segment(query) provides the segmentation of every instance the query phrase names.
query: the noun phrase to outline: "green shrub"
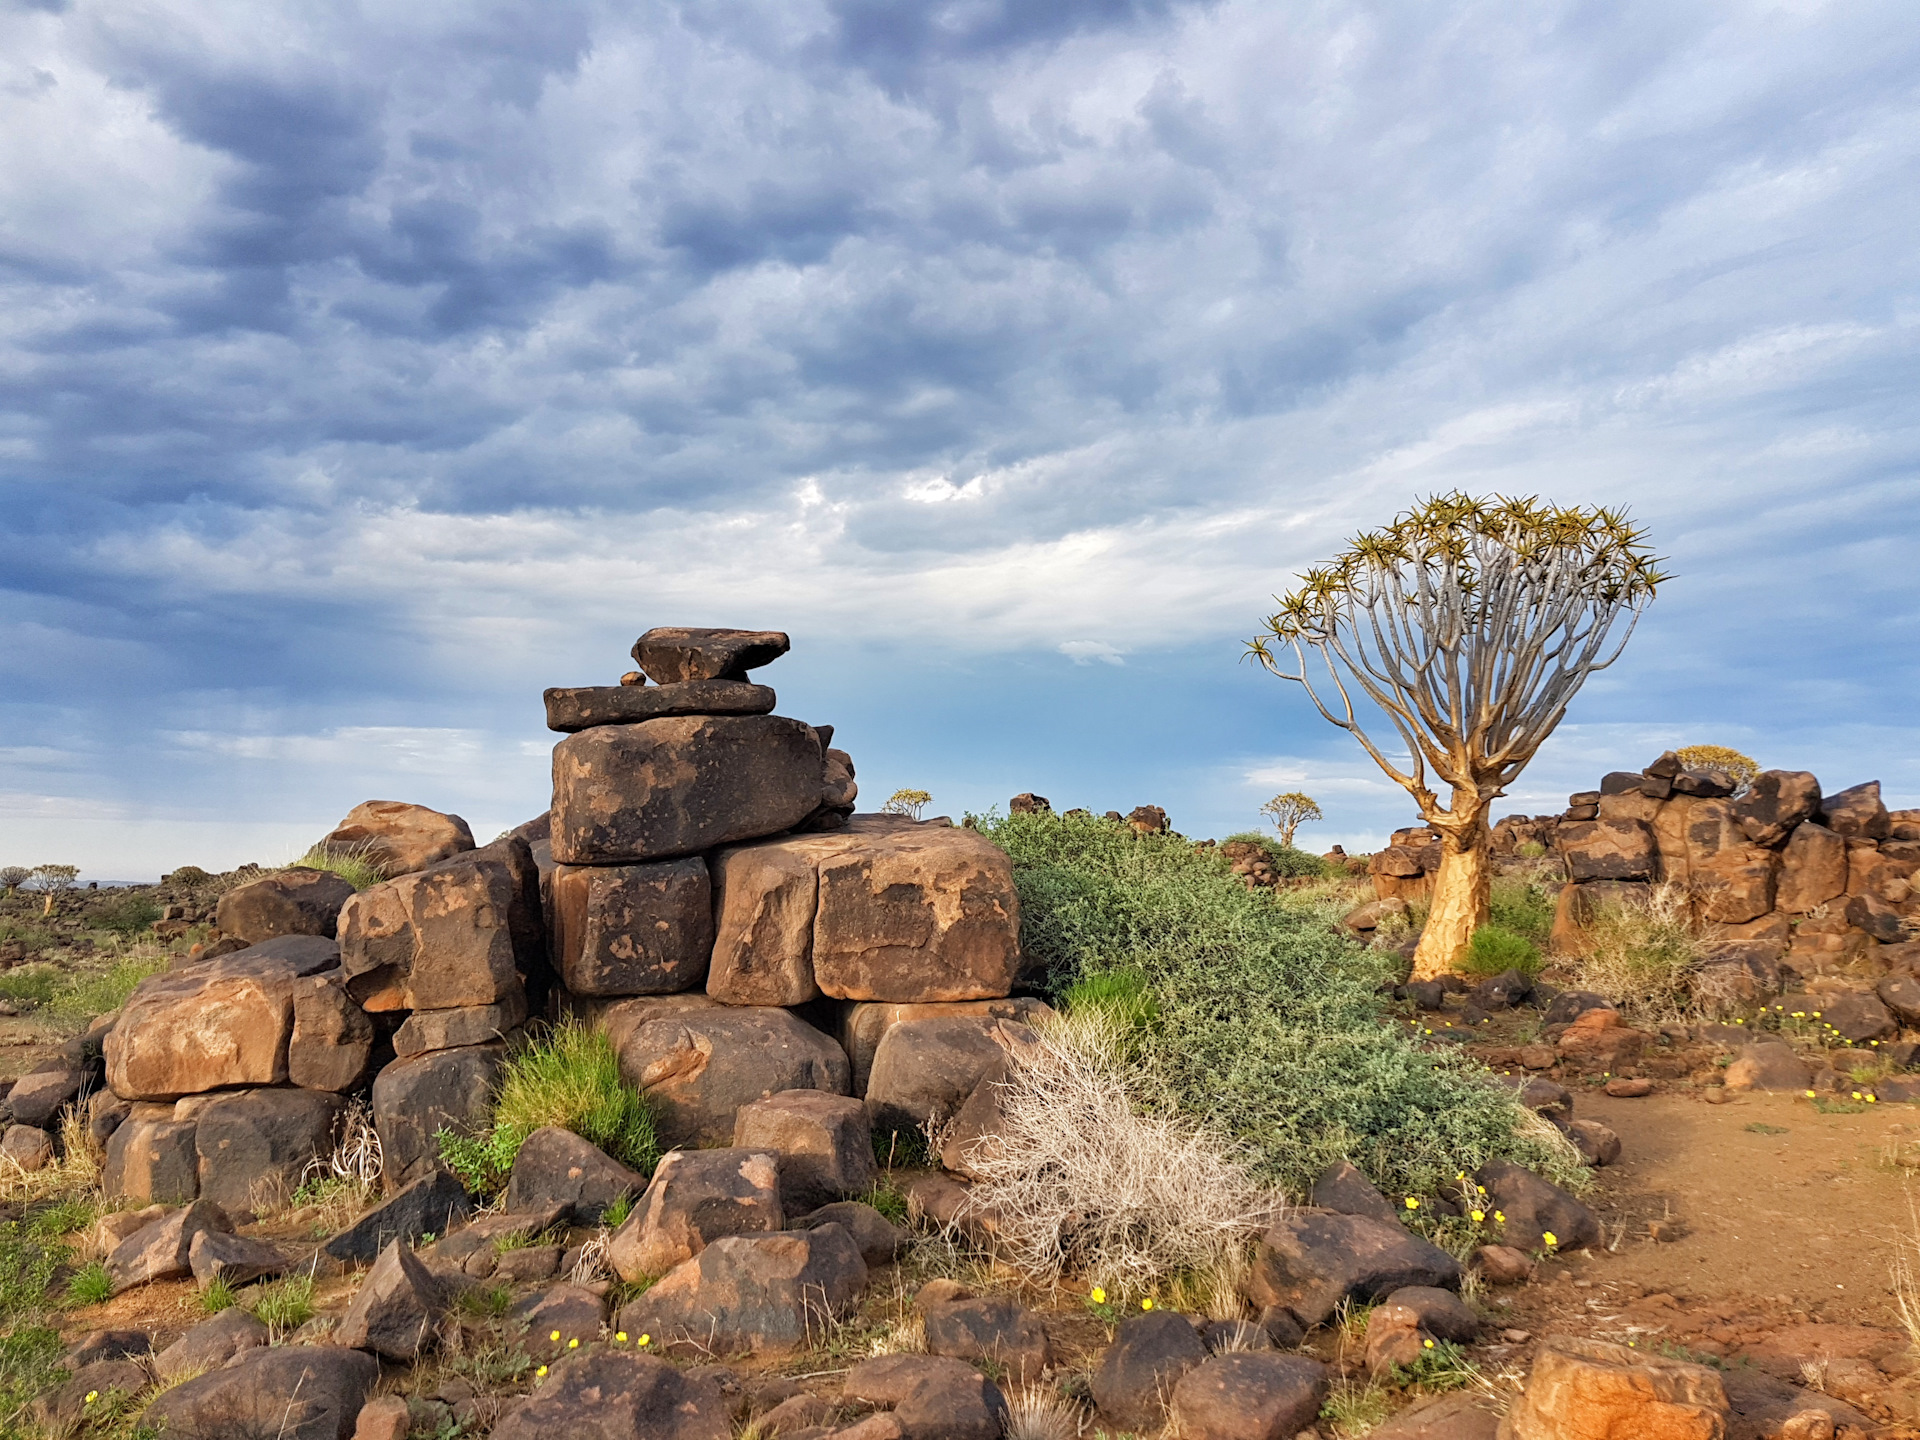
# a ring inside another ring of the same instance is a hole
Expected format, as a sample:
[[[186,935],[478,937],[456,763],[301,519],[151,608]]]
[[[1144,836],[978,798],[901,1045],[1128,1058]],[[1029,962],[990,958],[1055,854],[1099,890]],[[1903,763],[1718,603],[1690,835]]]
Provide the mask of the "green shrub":
[[[16,1419],[34,1397],[72,1376],[61,1364],[68,1343],[57,1330],[42,1324],[16,1326],[0,1336],[0,1435],[12,1440],[31,1432],[16,1427],[20,1422]]]
[[[606,1206],[600,1217],[600,1225],[610,1231],[619,1229],[632,1214],[636,1199],[631,1193],[622,1193]]]
[[[166,969],[169,961],[165,952],[155,951],[125,955],[105,971],[83,971],[70,974],[55,986],[49,1002],[50,1011],[55,1017],[79,1023],[121,1007],[141,981]]]
[[[1694,1019],[1699,1011],[1732,1008],[1739,997],[1696,994],[1702,959],[1713,938],[1696,933],[1690,917],[1690,898],[1684,885],[1669,884],[1656,887],[1644,901],[1609,900],[1595,909],[1585,938],[1589,951],[1572,962],[1574,984],[1610,998],[1633,1017],[1648,1022]]]
[[[1538,974],[1543,967],[1543,959],[1539,948],[1525,936],[1495,922],[1480,926],[1475,932],[1465,953],[1461,956],[1457,968],[1469,975],[1490,978],[1514,969],[1530,977]]]
[[[46,962],[20,966],[0,975],[0,996],[17,1003],[23,1001],[42,1006],[53,999],[61,978],[59,972]]]
[[[472,1192],[491,1195],[504,1189],[519,1148],[533,1131],[549,1125],[567,1129],[643,1175],[651,1174],[660,1154],[651,1113],[644,1096],[621,1076],[617,1052],[605,1033],[568,1021],[545,1031],[509,1059],[501,1074],[489,1129],[478,1137],[462,1137],[444,1129],[438,1134],[443,1159]]]
[[[1326,863],[1317,856],[1282,843],[1273,837],[1257,832],[1241,832],[1229,836],[1220,844],[1244,843],[1258,845],[1265,853],[1276,873],[1284,877],[1301,878],[1326,878],[1331,872]]]
[[[149,897],[137,895],[128,895],[110,900],[98,906],[89,917],[89,922],[93,927],[131,936],[148,930],[154,922],[161,918],[161,908]]]
[[[1158,1006],[1145,973],[1132,969],[1118,969],[1084,975],[1064,987],[1058,997],[1070,1012],[1098,1011],[1110,1018],[1121,1032],[1134,1036],[1148,1029],[1158,1016]]]
[[[1503,876],[1494,880],[1491,885],[1489,922],[1530,941],[1543,950],[1549,944],[1556,901],[1536,880],[1523,876]]]
[[[1209,856],[1175,836],[1138,836],[1090,818],[1021,815],[975,822],[1012,857],[1022,908],[1022,945],[1045,968],[1058,995],[1086,976],[1130,969],[1145,977],[1159,1009],[1139,1055],[1143,1093],[1159,1108],[1181,1113],[1245,1144],[1258,1175],[1300,1194],[1333,1159],[1348,1158],[1390,1193],[1430,1193],[1459,1172],[1497,1157],[1512,1158],[1564,1182],[1579,1182],[1565,1154],[1527,1135],[1528,1117],[1511,1095],[1488,1083],[1484,1069],[1455,1052],[1427,1052],[1384,1021],[1378,991],[1394,958],[1343,940],[1308,906],[1246,889]]]

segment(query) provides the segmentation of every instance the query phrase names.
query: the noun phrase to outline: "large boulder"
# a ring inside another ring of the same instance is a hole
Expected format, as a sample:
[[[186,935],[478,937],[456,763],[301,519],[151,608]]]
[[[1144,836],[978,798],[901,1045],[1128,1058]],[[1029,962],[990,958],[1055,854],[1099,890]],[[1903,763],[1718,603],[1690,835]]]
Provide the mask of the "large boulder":
[[[233,1225],[220,1207],[208,1201],[197,1200],[191,1204],[155,1220],[123,1239],[104,1261],[114,1295],[138,1285],[159,1280],[184,1277],[191,1273],[191,1250],[195,1237],[206,1228],[230,1234]]]
[[[1134,1316],[1122,1321],[1091,1379],[1091,1390],[1102,1419],[1120,1430],[1143,1431],[1157,1430],[1167,1418],[1168,1401],[1185,1374],[1208,1361],[1207,1348],[1186,1318],[1169,1310]]]
[[[677,1002],[698,999],[705,1004],[665,1004],[645,999],[620,1001],[604,1010],[601,1021],[618,1049],[622,1073],[651,1099],[662,1144],[678,1146],[717,1146],[731,1143],[739,1107],[784,1090],[813,1089],[846,1095],[851,1075],[845,1054],[833,1040],[782,1008],[722,1006],[702,997],[664,997]]]
[[[235,1086],[284,1085],[290,1080],[289,1059],[299,981],[332,964],[331,944],[295,948],[291,957],[271,943],[150,977],[137,985],[104,1045],[108,1084],[124,1100],[160,1101]]]
[[[1043,1318],[1004,1295],[930,1302],[920,1306],[928,1353],[1002,1368],[1010,1381],[1023,1387],[1038,1382],[1052,1361],[1049,1337]]]
[[[567,734],[603,725],[630,724],[666,717],[709,715],[757,715],[770,713],[776,702],[775,691],[765,686],[729,680],[707,679],[652,686],[629,685],[550,688],[543,692],[548,728]]]
[[[251,945],[282,936],[301,935],[333,937],[341,909],[354,893],[353,885],[339,876],[324,870],[297,868],[272,873],[222,893],[216,908],[216,925],[223,935],[235,937]]]
[[[189,1265],[197,1286],[203,1291],[220,1281],[233,1288],[258,1279],[284,1274],[294,1263],[294,1258],[277,1246],[264,1241],[211,1229],[203,1229],[194,1236],[189,1248]]]
[[[584,1351],[562,1363],[521,1405],[509,1412],[490,1432],[494,1440],[549,1440],[560,1434],[575,1440],[631,1440],[642,1436],[664,1440],[725,1440],[734,1433],[727,1398],[713,1379],[681,1371],[670,1363],[624,1349]]]
[[[372,1355],[340,1346],[258,1346],[245,1348],[226,1365],[167,1390],[147,1408],[144,1419],[160,1428],[168,1440],[348,1440],[379,1376],[379,1363]]]
[[[56,1118],[60,1112],[81,1096],[93,1078],[90,1070],[70,1067],[64,1059],[56,1059],[21,1077],[14,1085],[6,1098],[14,1120],[23,1125],[50,1130],[57,1128]]]
[[[732,1140],[735,1146],[776,1152],[781,1202],[787,1212],[808,1211],[869,1189],[876,1179],[869,1112],[861,1101],[812,1089],[784,1091],[740,1107]]]
[[[716,680],[744,682],[748,671],[770,664],[790,649],[790,638],[783,632],[761,632],[721,628],[679,627],[655,627],[639,637],[632,649],[632,657],[646,677],[662,688],[689,682]]]
[[[1573,1437],[1633,1436],[1635,1440],[1721,1440],[1729,1407],[1726,1390],[1714,1369],[1604,1341],[1549,1335],[1538,1350],[1524,1391],[1511,1407],[1500,1434],[1514,1440],[1569,1440]]]
[[[321,843],[333,851],[359,854],[388,878],[421,870],[476,846],[471,831],[463,818],[414,804],[375,800],[357,805]]]
[[[670,1152],[660,1162],[639,1203],[608,1243],[607,1261],[622,1279],[630,1281],[662,1275],[724,1236],[776,1232],[785,1228],[776,1155],[763,1149],[724,1148]]]
[[[1391,1203],[1368,1178],[1347,1160],[1333,1162],[1316,1180],[1307,1201],[1312,1207],[1344,1214],[1367,1217],[1388,1224],[1398,1224],[1398,1218]]]
[[[521,993],[521,975],[540,962],[537,943],[540,930],[537,874],[526,841],[511,837],[483,849],[468,851],[424,869],[386,881],[354,896],[342,909],[339,926],[342,965],[349,994],[368,1011],[426,1010],[491,1005]]]
[[[383,1178],[387,1194],[393,1194],[439,1167],[438,1132],[444,1128],[463,1135],[477,1134],[489,1121],[493,1088],[505,1055],[505,1045],[497,1042],[395,1060],[378,1073],[372,1091],[374,1116],[384,1158]]]
[[[1344,1299],[1371,1301],[1408,1286],[1458,1288],[1463,1272],[1455,1258],[1398,1225],[1366,1217],[1302,1208],[1279,1217],[1262,1238],[1246,1288],[1249,1297],[1258,1307],[1283,1306],[1308,1330],[1329,1318]]]
[[[1589,1207],[1557,1186],[1521,1166],[1505,1160],[1489,1160],[1474,1173],[1477,1184],[1485,1189],[1494,1209],[1505,1216],[1501,1237],[1505,1244],[1527,1251],[1548,1248],[1566,1250],[1585,1248],[1597,1244],[1602,1237],[1598,1218]],[[1428,1285],[1439,1282],[1410,1280],[1409,1284]]]
[[[852,1067],[854,1095],[865,1095],[875,1055],[884,1036],[894,1026],[908,1021],[959,1016],[1015,1021],[1029,1025],[1040,1019],[1053,1017],[1054,1011],[1042,1000],[1025,996],[938,1004],[854,1002],[842,1005],[837,1033]]]
[[[714,936],[713,901],[706,862],[697,856],[683,859],[627,866],[557,866],[550,881],[553,962],[570,992],[591,997],[673,993],[690,989],[705,979]]]
[[[333,1335],[333,1344],[373,1352],[391,1360],[412,1361],[431,1344],[438,1322],[454,1299],[453,1287],[413,1255],[411,1249],[396,1240],[387,1245],[361,1283]]]
[[[1780,857],[1776,852],[1756,846],[1723,849],[1713,857],[1692,867],[1691,880],[1704,920],[1724,924],[1740,924],[1760,918],[1774,908]]]
[[[269,1328],[244,1308],[233,1306],[192,1327],[153,1358],[154,1371],[163,1382],[220,1368],[244,1350],[266,1346],[270,1340]]]
[[[657,1346],[672,1349],[689,1342],[703,1353],[787,1354],[804,1348],[825,1324],[849,1311],[866,1285],[867,1268],[853,1239],[839,1225],[829,1224],[804,1232],[732,1236],[715,1240],[693,1258],[681,1263],[621,1311],[620,1328],[631,1334],[650,1334]]]
[[[1748,841],[1755,845],[1771,848],[1783,843],[1798,825],[1820,813],[1821,799],[1819,783],[1811,773],[1768,770],[1755,775],[1744,795],[1730,804],[1731,815]]]
[[[387,1245],[395,1241],[410,1246],[424,1235],[444,1236],[472,1213],[469,1201],[459,1182],[446,1171],[432,1169],[325,1242],[321,1253],[344,1265],[370,1265]]]
[[[708,992],[736,1003],[798,1004],[818,993],[850,1000],[929,1003],[997,998],[1009,994],[1019,969],[1018,902],[1007,854],[974,830],[890,816],[856,816],[842,829],[725,850],[715,857],[716,935]]]
[[[1821,799],[1820,808],[1830,828],[1845,838],[1877,841],[1889,838],[1891,827],[1890,815],[1882,799],[1880,781],[1870,781]]]
[[[370,1073],[376,1037],[373,1025],[365,1013],[346,993],[343,973],[335,970],[303,977],[294,984],[292,1020],[287,1057],[288,1079],[295,1085],[311,1089],[342,1093],[358,1088]]]
[[[647,1186],[647,1178],[617,1161],[581,1137],[556,1125],[536,1129],[522,1144],[514,1160],[505,1199],[507,1212],[519,1213],[559,1206],[571,1224],[594,1224],[608,1207],[623,1196],[638,1196]]]
[[[1028,1026],[981,1016],[946,1016],[902,1022],[889,1028],[876,1051],[865,1097],[876,1129],[917,1129],[931,1122],[943,1122],[955,1114],[990,1071],[1004,1062],[1008,1044],[1020,1044],[1031,1036]]]
[[[1647,881],[1655,878],[1656,851],[1651,831],[1645,823],[1636,819],[1604,819],[1563,824],[1557,828],[1557,840],[1567,861],[1569,876],[1576,883],[1588,881]]]
[[[1844,837],[1825,827],[1808,820],[1796,826],[1784,849],[1775,900],[1776,908],[1791,914],[1805,914],[1845,892],[1848,878],[1847,844]]]
[[[789,829],[813,811],[819,803],[824,773],[823,746],[816,730],[792,718],[762,715],[676,717],[592,728],[569,736],[554,747],[552,852],[560,864],[632,864],[684,855]]]
[[[1725,1072],[1724,1085],[1727,1090],[1803,1091],[1811,1082],[1811,1069],[1786,1042],[1776,1039],[1765,1039],[1740,1047]]]
[[[846,1398],[882,1407],[884,1412],[862,1423],[874,1440],[890,1435],[918,1440],[999,1440],[1008,1430],[1009,1410],[1001,1389],[970,1365],[951,1358],[895,1353],[861,1361],[848,1372],[841,1391]],[[835,1432],[852,1440],[862,1426]],[[884,1420],[891,1428],[878,1428]]]
[[[1171,1408],[1185,1440],[1291,1440],[1314,1422],[1329,1392],[1331,1376],[1325,1364],[1306,1356],[1243,1352],[1216,1356],[1187,1371],[1173,1388]]]
[[[113,1132],[107,1143],[101,1183],[106,1195],[142,1203],[184,1204],[198,1195],[199,1158],[195,1143],[196,1124],[175,1120],[172,1106],[139,1105]]]
[[[264,1210],[290,1196],[313,1160],[331,1152],[345,1101],[326,1092],[287,1088],[272,1088],[219,1094],[190,1104],[198,1163],[198,1194],[229,1210]]]

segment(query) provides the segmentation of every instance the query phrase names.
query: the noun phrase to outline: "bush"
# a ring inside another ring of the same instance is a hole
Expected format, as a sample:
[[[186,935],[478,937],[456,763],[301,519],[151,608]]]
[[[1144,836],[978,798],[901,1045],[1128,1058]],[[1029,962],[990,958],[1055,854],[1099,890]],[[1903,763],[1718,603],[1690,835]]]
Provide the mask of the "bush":
[[[1674,753],[1684,766],[1694,770],[1715,768],[1727,771],[1742,790],[1756,777],[1760,768],[1756,760],[1733,748],[1719,745],[1695,745],[1680,748]]]
[[[1651,1022],[1689,1019],[1718,998],[1696,994],[1701,958],[1717,937],[1712,933],[1695,934],[1690,915],[1690,897],[1685,886],[1670,883],[1654,889],[1645,901],[1610,900],[1601,904],[1591,918],[1586,937],[1588,953],[1571,961],[1575,986],[1605,995],[1632,1016]]]
[[[1539,974],[1543,965],[1541,952],[1531,940],[1501,925],[1491,923],[1477,928],[1457,967],[1464,973],[1481,977],[1493,977],[1514,969],[1529,977]]]
[[[1159,1009],[1140,1046],[1134,1095],[1149,1113],[1183,1116],[1242,1146],[1254,1179],[1303,1193],[1327,1163],[1347,1157],[1390,1193],[1431,1193],[1456,1174],[1496,1157],[1512,1158],[1564,1182],[1579,1180],[1565,1153],[1526,1133],[1526,1111],[1456,1051],[1426,1052],[1384,1020],[1378,991],[1394,958],[1342,939],[1310,907],[1246,889],[1216,861],[1176,836],[1137,836],[1092,818],[1019,815],[977,822],[1012,858],[1022,906],[1022,943],[1028,955],[1045,965],[1056,994],[1089,976],[1131,969],[1143,976]]]
[[[96,907],[88,921],[95,927],[130,937],[148,930],[154,922],[161,918],[162,909],[147,896],[129,895],[110,900]]]
[[[1544,951],[1549,942],[1555,910],[1555,898],[1549,895],[1537,880],[1523,876],[1501,876],[1491,884],[1489,923],[1520,936]]]
[[[1257,845],[1264,851],[1270,864],[1280,876],[1292,878],[1324,878],[1333,873],[1319,857],[1281,843],[1274,838],[1258,832],[1241,832],[1229,836],[1221,843],[1222,847],[1236,843]]]
[[[567,1129],[643,1175],[649,1175],[660,1157],[652,1116],[645,1098],[620,1075],[617,1051],[605,1033],[568,1021],[549,1029],[510,1058],[502,1071],[490,1128],[479,1137],[461,1137],[443,1129],[438,1136],[444,1160],[470,1190],[489,1195],[504,1189],[519,1148],[536,1129],[551,1125]]]

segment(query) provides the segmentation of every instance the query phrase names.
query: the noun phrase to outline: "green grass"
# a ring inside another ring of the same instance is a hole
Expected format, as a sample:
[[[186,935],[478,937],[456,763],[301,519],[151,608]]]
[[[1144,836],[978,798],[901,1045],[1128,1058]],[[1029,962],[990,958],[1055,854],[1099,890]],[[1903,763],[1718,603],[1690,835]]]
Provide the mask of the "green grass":
[[[19,941],[30,951],[46,950],[55,943],[55,935],[50,931],[19,920],[0,920],[0,941]]]
[[[1432,1193],[1455,1174],[1495,1158],[1511,1158],[1568,1185],[1582,1181],[1562,1154],[1524,1136],[1525,1114],[1512,1096],[1486,1083],[1485,1069],[1455,1052],[1428,1052],[1383,1019],[1380,988],[1394,959],[1339,937],[1309,905],[1290,903],[1285,892],[1250,892],[1212,858],[1174,835],[1137,837],[1102,821],[1013,815],[975,822],[1012,857],[1021,900],[1023,949],[1045,966],[1056,995],[1088,976],[1130,969],[1145,977],[1160,1012],[1141,1045],[1142,1091],[1158,1109],[1181,1113],[1245,1144],[1257,1175],[1301,1194],[1328,1163],[1347,1157],[1389,1193]]]
[[[497,1319],[505,1316],[513,1301],[513,1288],[504,1282],[488,1285],[474,1285],[463,1290],[456,1301],[457,1307],[465,1314],[476,1319]]]
[[[17,967],[0,975],[0,996],[17,1003],[24,1001],[38,1006],[47,1004],[53,999],[61,978],[61,973],[48,963],[40,962]]]
[[[1146,974],[1136,969],[1122,968],[1083,975],[1061,989],[1057,998],[1070,1012],[1101,1011],[1125,1033],[1144,1036],[1158,1019],[1159,1007]]]
[[[879,1180],[864,1194],[857,1198],[894,1223],[904,1225],[909,1221],[909,1206],[905,1195],[887,1177]]]
[[[1549,944],[1556,901],[1535,879],[1517,875],[1496,877],[1491,883],[1489,901],[1489,922],[1526,939],[1543,949]]]
[[[328,871],[347,881],[358,891],[382,883],[386,876],[362,848],[339,848],[317,843],[287,867]]]
[[[625,1223],[630,1216],[636,1201],[631,1193],[623,1193],[615,1198],[604,1210],[599,1223],[608,1230],[616,1230]]]
[[[35,1233],[32,1226],[9,1220],[0,1224],[0,1440],[24,1440],[28,1433],[21,1422],[21,1411],[33,1397],[69,1376],[59,1364],[67,1343],[49,1323],[52,1308],[48,1291],[56,1273],[69,1258],[68,1250],[51,1237]]]
[[[67,1295],[70,1302],[78,1307],[102,1303],[112,1295],[112,1279],[104,1264],[98,1260],[90,1262],[70,1278],[67,1288]]]
[[[214,1280],[198,1294],[198,1306],[207,1316],[216,1315],[235,1306],[238,1298],[233,1288],[223,1276],[216,1276]]]
[[[123,956],[105,971],[87,971],[71,973],[57,987],[47,1007],[54,1016],[80,1023],[119,1008],[141,981],[165,970],[170,962],[165,954],[145,953]]]
[[[1237,842],[1255,844],[1262,848],[1276,873],[1284,877],[1301,878],[1324,878],[1330,873],[1329,868],[1319,857],[1290,846],[1281,844],[1277,839],[1259,832],[1240,832],[1229,836],[1220,843],[1224,845]]]
[[[293,1275],[254,1287],[246,1304],[254,1315],[277,1335],[283,1335],[296,1329],[312,1318],[315,1312],[313,1303],[314,1281],[310,1275]]]
[[[92,927],[131,937],[146,931],[162,916],[162,908],[149,897],[137,895],[125,895],[105,902],[96,907],[87,918]]]
[[[613,1043],[604,1033],[569,1021],[547,1030],[511,1057],[503,1069],[493,1105],[491,1127],[478,1137],[463,1137],[444,1129],[437,1134],[443,1159],[471,1192],[489,1195],[503,1191],[520,1147],[533,1131],[548,1125],[564,1127],[643,1175],[650,1175],[660,1155],[651,1112],[643,1095],[622,1077]]]
[[[1764,1135],[1778,1135],[1790,1133],[1787,1128],[1756,1121],[1748,1123],[1744,1128],[1747,1132]]]
[[[57,1330],[42,1323],[15,1325],[0,1336],[0,1440],[23,1440],[31,1433],[24,1427],[20,1412],[38,1394],[71,1377],[60,1363],[68,1344]]]
[[[1457,968],[1467,975],[1489,978],[1514,970],[1529,978],[1539,974],[1545,963],[1538,947],[1524,936],[1495,923],[1480,926],[1474,933],[1468,947],[1457,963]]]
[[[66,1195],[51,1200],[33,1209],[26,1217],[28,1232],[37,1239],[57,1239],[84,1229],[95,1220],[97,1211],[94,1203],[80,1195]]]

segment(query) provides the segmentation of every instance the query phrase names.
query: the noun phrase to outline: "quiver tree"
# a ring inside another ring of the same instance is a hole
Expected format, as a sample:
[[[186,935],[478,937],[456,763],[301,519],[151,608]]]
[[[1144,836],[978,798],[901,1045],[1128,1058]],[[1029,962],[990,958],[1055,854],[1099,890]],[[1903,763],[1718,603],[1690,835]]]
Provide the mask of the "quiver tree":
[[[1287,792],[1276,796],[1261,807],[1261,812],[1275,827],[1284,846],[1292,848],[1297,830],[1301,824],[1324,819],[1322,812],[1315,799],[1300,792]]]
[[[1441,856],[1429,916],[1413,960],[1416,977],[1429,978],[1451,968],[1489,912],[1489,809],[1551,734],[1587,676],[1616,660],[1664,576],[1645,544],[1645,532],[1616,510],[1554,507],[1531,499],[1476,499],[1458,493],[1426,500],[1382,530],[1363,533],[1329,564],[1306,572],[1298,589],[1283,598],[1248,652],[1275,675],[1300,683],[1326,720],[1352,733],[1380,768],[1410,793],[1423,821],[1440,836]],[[1387,719],[1407,751],[1403,769],[1363,727],[1355,709],[1355,689]]]
[[[924,807],[932,798],[929,792],[911,788],[896,790],[882,807],[881,813],[902,816],[918,820]]]
[[[18,866],[0,867],[0,890],[10,897],[31,877],[32,872],[28,867]]]
[[[77,866],[58,864],[44,864],[35,867],[31,873],[37,888],[46,894],[42,914],[52,915],[58,906],[60,897],[77,882],[79,871]]]

